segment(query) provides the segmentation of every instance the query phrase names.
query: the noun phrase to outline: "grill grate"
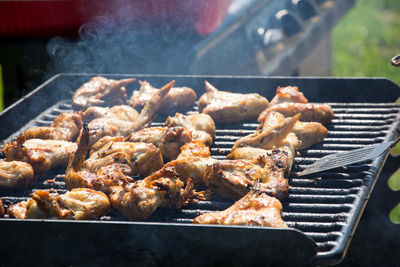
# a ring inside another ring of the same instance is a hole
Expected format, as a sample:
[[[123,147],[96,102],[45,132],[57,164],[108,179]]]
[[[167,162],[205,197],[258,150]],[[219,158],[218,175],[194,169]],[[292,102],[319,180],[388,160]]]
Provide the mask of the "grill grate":
[[[361,194],[377,170],[373,166],[373,161],[342,167],[320,174],[314,174],[299,178],[296,174],[321,157],[333,153],[340,152],[361,147],[366,145],[384,141],[398,118],[400,110],[400,106],[393,104],[352,104],[330,103],[335,113],[335,118],[330,124],[326,125],[329,131],[329,135],[323,142],[303,151],[295,158],[290,177],[291,188],[288,196],[283,202],[283,218],[289,226],[298,229],[314,240],[318,247],[318,253],[315,260],[322,262],[325,257],[336,253],[344,243],[346,228],[349,223],[360,199]],[[202,213],[224,209],[230,206],[233,202],[216,196],[212,201],[202,201],[186,207],[179,211],[159,210],[147,221],[156,222],[191,223],[194,217]],[[222,125],[217,125],[215,142],[211,150],[213,157],[220,159],[226,157],[235,140],[254,131],[258,125],[254,122],[226,126]],[[24,189],[0,191],[3,201],[6,206],[26,199],[30,193],[36,190],[53,188],[57,193],[65,193],[65,187],[63,169],[42,178],[34,184]],[[60,101],[43,112],[33,120],[7,139],[5,143],[16,137],[26,129],[35,126],[43,126],[48,125],[62,112],[72,112],[70,101]],[[112,221],[126,220],[113,211],[101,220]],[[164,120],[160,119],[155,125],[161,125]]]

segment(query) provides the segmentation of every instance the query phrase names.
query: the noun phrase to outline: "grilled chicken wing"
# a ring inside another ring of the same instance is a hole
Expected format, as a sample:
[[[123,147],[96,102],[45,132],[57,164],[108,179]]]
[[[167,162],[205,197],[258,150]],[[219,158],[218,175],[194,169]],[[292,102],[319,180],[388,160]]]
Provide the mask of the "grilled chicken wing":
[[[210,212],[196,217],[192,222],[196,224],[208,224],[231,225],[245,225],[258,226],[281,227],[286,228],[287,226],[281,217],[282,205],[279,200],[263,192],[252,190],[230,207],[224,211]]]
[[[72,97],[72,104],[73,108],[79,110],[83,110],[91,106],[111,106],[124,104],[127,98],[126,90],[125,86],[135,81],[135,78],[129,79],[117,80],[109,79],[99,76],[93,77],[86,83],[76,90]]]
[[[146,176],[161,168],[163,164],[163,159],[159,149],[152,144],[140,142],[125,142],[120,138],[104,137],[97,142],[91,149],[89,158],[83,162],[83,168],[91,172],[95,172],[102,167],[116,163],[128,165],[131,169],[130,175],[135,175]]]
[[[259,122],[263,121],[265,116],[271,111],[275,111],[281,113],[286,117],[290,117],[295,115],[299,113],[301,114],[299,119],[300,121],[309,122],[313,121],[315,122],[326,123],[330,122],[333,118],[334,114],[330,106],[325,104],[313,104],[309,103],[305,104],[301,103],[280,103],[267,108],[260,115],[258,119]]]
[[[182,126],[191,131],[193,141],[200,141],[207,145],[207,146],[211,146],[213,142],[213,138],[215,138],[215,124],[213,120],[209,115],[205,114],[197,114],[199,113],[184,115],[180,113],[176,113],[174,117],[168,117],[164,125],[168,127]]]
[[[126,139],[127,141],[132,142],[140,142],[149,143],[153,144],[159,148],[164,159],[168,161],[171,160],[176,159],[180,152],[181,146],[192,141],[192,137],[191,133],[186,128],[180,127],[153,127],[149,128],[145,128],[139,131],[131,133]]]
[[[74,112],[76,113],[61,113],[53,122],[50,126],[46,127],[34,127],[27,130],[23,133],[26,139],[48,139],[70,141],[75,141],[79,134],[80,130],[82,127],[82,121],[80,113]]]
[[[56,193],[50,193],[47,191],[39,190],[31,194],[29,200],[12,205],[8,208],[7,212],[12,218],[25,219],[43,219],[47,218],[64,219],[74,219],[78,220],[91,219],[97,219],[106,214],[110,207],[110,203],[107,196],[104,193],[85,188],[79,188],[60,195]]]
[[[280,113],[274,112],[270,112],[258,129],[257,129],[255,133],[245,136],[237,140],[234,145],[232,151],[238,148],[247,146],[266,149],[270,149],[274,147],[279,146],[286,137],[292,130],[299,117],[299,114],[288,118],[284,118]]]
[[[139,175],[146,176],[162,167],[163,162],[161,154],[158,148],[151,144],[124,142],[122,137],[104,137],[94,144],[90,152],[89,158],[85,160],[86,156],[89,151],[89,132],[87,127],[84,127],[78,141],[78,147],[77,151],[70,159],[67,169],[65,179],[68,188],[86,187],[95,189],[104,192],[108,192],[109,187],[113,185],[119,185],[131,182],[132,178],[128,175]]]
[[[34,173],[33,169],[31,165],[25,162],[19,161],[9,161],[11,162],[4,161],[0,161],[0,187],[7,187],[12,188],[21,186],[32,183],[34,180]]]
[[[60,140],[54,140],[30,139],[25,141],[25,136],[21,136],[15,141],[5,144],[2,151],[5,156],[7,161],[23,161],[29,163],[33,168],[35,172],[44,172],[56,167],[65,166],[68,161],[70,156],[76,151],[77,147],[76,143]]]
[[[188,143],[181,147],[181,153],[176,160],[171,161],[164,165],[161,170],[165,169],[174,170],[177,174],[180,179],[186,182],[189,178],[193,180],[194,184],[199,185],[204,184],[203,178],[206,172],[207,168],[218,160],[212,158],[209,147],[198,141],[196,142]]]
[[[292,103],[308,103],[308,100],[304,97],[303,93],[299,91],[297,86],[291,87],[293,86],[281,87],[278,86],[276,90],[276,94],[272,100],[270,101],[269,106],[272,106],[277,104],[289,102]]]
[[[90,132],[90,144],[93,144],[102,137],[107,136],[125,136],[144,127],[145,125],[150,123],[154,117],[156,112],[162,104],[166,96],[174,84],[173,80],[153,95],[152,99],[150,99],[142,110],[138,116],[137,113],[134,109],[128,106],[120,106],[114,107],[108,110],[94,109],[89,109],[84,114],[85,118],[95,118],[88,125]]]
[[[169,92],[160,108],[162,110],[167,110],[180,109],[193,106],[197,98],[197,96],[193,89],[186,87],[173,87]],[[145,105],[159,90],[150,85],[147,81],[139,81],[140,87],[139,91],[133,91],[132,96],[129,101],[129,105],[136,109],[142,109]]]
[[[268,106],[268,100],[258,94],[243,94],[220,91],[206,81],[205,83],[206,93],[200,97],[198,107],[200,112],[210,115],[215,122],[224,123],[233,123],[249,119],[256,118],[260,113],[263,110]]]
[[[210,187],[213,192],[230,199],[236,200],[244,196],[253,187],[255,183],[259,183],[265,193],[280,199],[284,198],[287,194],[289,187],[286,177],[290,169],[293,159],[288,157],[287,151],[275,149],[269,152],[266,151],[255,159],[250,159],[224,160],[216,162],[206,169],[204,177],[204,183]]]
[[[157,208],[173,208],[178,209],[187,203],[194,195],[193,184],[190,179],[187,181],[187,185],[184,189],[184,183],[178,178],[174,172],[164,168],[153,175],[142,180],[137,181],[126,186],[114,186],[110,188],[110,200],[113,207],[129,218],[135,220],[144,220],[153,214]]]
[[[299,150],[307,148],[313,145],[322,141],[328,135],[328,131],[321,123],[315,122],[302,122],[298,121],[294,126],[292,131],[297,137],[301,142],[300,141],[300,145],[298,148]]]

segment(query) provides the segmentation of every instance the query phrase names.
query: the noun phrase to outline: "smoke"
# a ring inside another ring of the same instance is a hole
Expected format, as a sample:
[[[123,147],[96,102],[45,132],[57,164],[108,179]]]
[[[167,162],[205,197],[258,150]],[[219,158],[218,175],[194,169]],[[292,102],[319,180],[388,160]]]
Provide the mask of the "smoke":
[[[141,12],[150,11],[149,7],[142,7],[146,2],[121,0],[112,2],[113,6],[105,6],[97,13],[101,14],[79,28],[79,37],[75,40],[58,37],[51,39],[46,46],[47,52],[51,60],[48,64],[46,79],[58,73],[170,73],[185,72],[184,65],[190,58],[189,50],[195,37],[188,32],[192,22],[190,16],[182,16],[178,19],[165,12],[169,10],[164,6],[164,12],[157,12],[157,8],[153,13],[139,15],[139,8]],[[185,12],[185,7],[181,6],[177,11],[177,17]]]

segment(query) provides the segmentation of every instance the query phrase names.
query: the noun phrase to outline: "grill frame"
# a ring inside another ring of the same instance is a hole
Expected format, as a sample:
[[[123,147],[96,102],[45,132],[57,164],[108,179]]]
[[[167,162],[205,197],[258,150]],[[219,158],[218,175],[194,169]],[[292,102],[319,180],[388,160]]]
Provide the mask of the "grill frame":
[[[115,221],[85,222],[46,220],[20,220],[0,219],[1,233],[6,237],[15,232],[16,227],[22,232],[37,228],[36,235],[45,234],[45,228],[51,228],[50,235],[58,237],[59,243],[68,246],[62,240],[69,228],[83,228],[92,233],[99,233],[103,231],[112,232],[114,237],[123,238],[117,231],[125,228],[134,233],[142,231],[158,232],[162,229],[179,233],[189,240],[197,235],[206,236],[202,244],[212,243],[213,233],[224,236],[229,239],[222,249],[221,243],[212,247],[217,252],[238,251],[238,247],[231,245],[241,239],[241,235],[248,235],[247,243],[242,245],[248,248],[254,242],[253,249],[261,245],[265,249],[256,251],[263,254],[262,260],[272,263],[304,263],[321,264],[333,264],[339,262],[345,254],[367,201],[387,157],[388,152],[372,161],[348,167],[345,173],[359,170],[364,173],[359,185],[360,189],[356,193],[349,188],[349,196],[356,202],[345,209],[350,209],[351,216],[337,217],[336,226],[328,223],[323,227],[342,227],[337,244],[333,249],[317,254],[316,245],[312,239],[301,231],[296,229],[281,229],[229,226],[204,226],[166,222],[143,222]],[[328,78],[258,77],[159,75],[102,75],[111,78],[135,77],[139,79],[146,79],[158,87],[174,78],[178,85],[193,87],[200,97],[202,93],[203,81],[208,80],[220,89],[238,92],[248,88],[249,92],[257,92],[271,99],[274,94],[276,86],[297,85],[311,102],[334,102],[334,109],[344,109],[343,119],[336,116],[334,122],[327,127],[330,131],[337,123],[346,131],[346,126],[351,127],[352,123],[342,125],[339,121],[358,120],[363,122],[362,113],[369,115],[368,107],[372,106],[383,110],[389,106],[397,110],[397,122],[400,117],[400,105],[387,104],[396,100],[399,87],[386,79],[378,78]],[[14,137],[37,121],[29,122],[47,110],[57,111],[60,99],[69,99],[72,91],[95,74],[58,74],[0,114],[0,122],[9,124],[9,127],[0,129],[0,137],[8,140],[11,132]],[[328,143],[333,141],[334,145],[341,141],[345,144],[338,144],[339,151],[358,147],[370,142],[394,140],[397,125],[393,122],[388,126],[387,119],[382,124],[387,126],[385,137],[375,138],[368,137],[363,141],[353,146],[346,145],[342,138],[329,135],[326,142],[303,152],[295,161],[290,177],[290,185],[300,179],[310,183],[310,178],[318,175],[310,175],[297,180],[296,172],[315,160],[312,156],[326,150],[333,152]],[[288,200],[284,201],[284,218],[294,216],[301,221],[294,227],[307,227],[307,221],[301,222],[302,217],[285,212],[285,208],[297,210],[291,204],[289,192]],[[258,263],[244,254],[235,257],[218,259],[210,256],[209,260],[240,262],[241,261]],[[134,247],[142,251],[153,251],[158,245],[135,243]],[[341,206],[340,193],[334,188],[328,188],[331,198],[339,200],[337,204]],[[177,264],[182,258],[187,261],[193,259],[193,255],[185,257],[181,256],[171,260]],[[315,216],[322,226],[330,217]],[[317,240],[323,238],[324,232],[315,232],[312,236]],[[244,123],[248,129],[255,129],[257,122]],[[306,194],[303,198],[313,206],[313,197]],[[361,110],[361,115],[352,116],[351,109]],[[336,172],[324,172],[325,177],[334,177]],[[359,129],[370,127],[368,119]],[[178,240],[173,239],[172,244],[177,247]],[[15,114],[21,117],[21,120],[14,120]],[[365,104],[350,103],[348,102],[370,102]],[[161,240],[166,240],[173,235],[169,234]],[[263,235],[263,240],[257,239],[258,234]],[[74,235],[73,240],[79,240],[79,235]],[[347,94],[337,93],[336,88]],[[198,255],[197,260],[206,260]],[[267,248],[275,253],[265,252]],[[335,236],[335,231],[331,231],[331,235]],[[337,209],[334,205],[328,208]],[[354,142],[358,138],[349,139]],[[288,253],[292,253],[292,257],[288,257]],[[206,256],[213,255],[210,251]],[[222,131],[217,128],[217,134]],[[344,217],[347,221],[341,222]],[[114,227],[102,226],[104,224]],[[321,205],[321,209],[327,208]],[[362,88],[364,93],[360,94]],[[186,230],[181,231],[180,227]],[[305,212],[304,217],[308,216]]]

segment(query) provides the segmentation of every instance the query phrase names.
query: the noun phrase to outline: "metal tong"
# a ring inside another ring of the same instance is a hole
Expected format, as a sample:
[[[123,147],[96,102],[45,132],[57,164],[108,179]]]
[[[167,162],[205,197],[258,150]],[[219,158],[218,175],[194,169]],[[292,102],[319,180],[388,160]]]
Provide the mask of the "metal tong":
[[[396,145],[400,140],[400,136],[397,139],[393,141],[370,145],[357,149],[352,150],[344,152],[337,153],[325,156],[315,162],[304,169],[302,172],[298,173],[299,176],[315,173],[339,167],[364,161],[377,157],[390,148]]]

